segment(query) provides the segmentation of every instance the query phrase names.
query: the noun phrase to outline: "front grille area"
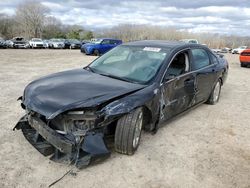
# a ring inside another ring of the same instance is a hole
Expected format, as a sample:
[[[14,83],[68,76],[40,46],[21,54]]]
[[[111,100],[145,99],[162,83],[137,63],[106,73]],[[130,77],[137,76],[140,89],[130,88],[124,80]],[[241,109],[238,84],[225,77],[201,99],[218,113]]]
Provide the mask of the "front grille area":
[[[84,114],[77,114],[67,113],[59,115],[50,122],[50,126],[55,130],[61,131],[62,132],[66,134],[70,134],[69,133],[74,135],[75,133],[77,134],[82,131],[86,132],[86,131],[94,129],[97,123],[97,119],[98,119],[97,115],[92,111],[86,111],[88,112],[84,112]]]

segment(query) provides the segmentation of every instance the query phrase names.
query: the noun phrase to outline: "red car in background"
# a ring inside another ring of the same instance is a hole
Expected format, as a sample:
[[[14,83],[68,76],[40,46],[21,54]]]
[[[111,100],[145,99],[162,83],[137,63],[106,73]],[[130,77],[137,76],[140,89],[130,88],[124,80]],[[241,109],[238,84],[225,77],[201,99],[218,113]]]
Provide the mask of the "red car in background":
[[[250,49],[247,49],[243,51],[240,55],[240,59],[241,67],[246,67],[250,66]]]

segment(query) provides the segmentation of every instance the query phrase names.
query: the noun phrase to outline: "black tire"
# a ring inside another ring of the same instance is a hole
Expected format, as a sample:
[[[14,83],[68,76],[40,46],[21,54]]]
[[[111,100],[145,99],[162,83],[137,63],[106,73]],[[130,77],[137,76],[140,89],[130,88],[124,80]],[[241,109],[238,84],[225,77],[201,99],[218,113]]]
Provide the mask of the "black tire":
[[[141,136],[143,117],[143,113],[142,108],[137,108],[137,109],[128,114],[125,115],[118,120],[116,129],[115,134],[115,140],[114,144],[116,152],[128,155],[133,155],[134,153],[137,149],[138,148]]]
[[[95,56],[99,56],[100,54],[98,50],[96,48],[93,53]]]
[[[242,63],[241,63],[241,67],[247,67]]]
[[[209,98],[207,102],[209,104],[214,105],[219,101],[221,90],[221,80],[219,79],[216,83]]]

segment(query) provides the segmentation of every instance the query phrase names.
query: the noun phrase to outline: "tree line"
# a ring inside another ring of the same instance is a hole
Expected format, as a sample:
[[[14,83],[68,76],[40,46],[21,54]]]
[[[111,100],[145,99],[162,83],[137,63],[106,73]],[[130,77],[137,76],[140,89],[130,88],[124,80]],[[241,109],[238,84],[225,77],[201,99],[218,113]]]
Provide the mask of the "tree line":
[[[99,30],[94,32],[84,29],[83,26],[77,25],[68,25],[64,24],[58,19],[50,15],[50,9],[37,1],[31,0],[22,2],[18,5],[14,16],[9,16],[4,14],[0,14],[0,37],[7,39],[10,39],[17,36],[21,36],[28,39],[33,38],[43,38],[47,39],[54,38],[67,38],[84,39],[88,40],[94,37],[108,37],[121,39],[125,42],[137,40],[148,40],[152,39],[159,40],[179,40],[188,38],[197,39],[201,44],[205,44],[209,47],[214,48],[221,48],[225,47],[234,48],[243,45],[250,46],[250,37],[230,36],[211,33],[193,33],[185,31],[180,31],[174,28],[146,25],[123,24],[107,29]]]
[[[123,24],[109,29],[102,30],[95,34],[101,37],[112,37],[121,39],[125,42],[137,40],[171,40],[192,39],[196,39],[202,44],[206,45],[211,48],[225,48],[223,47],[235,48],[240,46],[245,45],[250,47],[250,37],[244,37],[229,35],[231,36],[212,33],[193,33],[185,31],[180,31],[174,28],[156,26],[146,25]]]
[[[21,3],[16,7],[15,15],[11,16],[4,14],[0,14],[0,37],[7,39],[10,39],[14,37],[21,36],[27,39],[34,38],[43,38],[47,39],[54,38],[63,38],[86,39],[90,39],[94,37],[93,32],[85,29],[81,26],[77,25],[68,25],[64,24],[58,19],[53,16],[50,16],[50,9],[37,1],[29,0]]]

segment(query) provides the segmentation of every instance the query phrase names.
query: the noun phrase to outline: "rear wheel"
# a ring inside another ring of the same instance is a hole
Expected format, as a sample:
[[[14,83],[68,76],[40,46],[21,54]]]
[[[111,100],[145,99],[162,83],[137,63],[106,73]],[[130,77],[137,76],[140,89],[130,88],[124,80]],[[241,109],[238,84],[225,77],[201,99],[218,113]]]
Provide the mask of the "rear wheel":
[[[245,67],[247,66],[243,63],[241,63],[241,67]]]
[[[143,113],[142,108],[139,108],[124,116],[118,120],[116,129],[115,134],[115,150],[120,153],[130,155],[134,154],[134,153],[137,149],[138,148],[141,136],[142,127],[143,121]]]
[[[208,104],[212,104],[213,105],[217,103],[219,101],[221,89],[221,80],[219,79],[214,87],[212,92],[207,102]]]
[[[100,54],[98,50],[96,48],[93,53],[95,56],[99,56]]]

